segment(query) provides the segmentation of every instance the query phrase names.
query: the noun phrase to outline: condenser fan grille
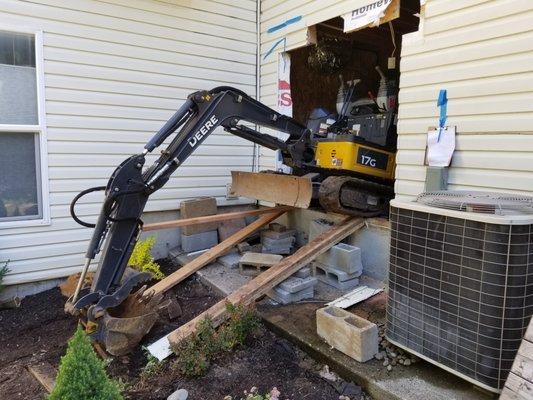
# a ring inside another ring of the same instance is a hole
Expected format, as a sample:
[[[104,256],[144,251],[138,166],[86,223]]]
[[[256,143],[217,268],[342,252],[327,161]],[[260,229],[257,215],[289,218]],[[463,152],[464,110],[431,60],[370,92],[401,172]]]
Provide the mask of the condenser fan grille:
[[[521,195],[514,195],[491,192],[461,191],[441,191],[422,193],[417,198],[417,202],[428,206],[459,211],[487,214],[508,215],[533,214],[533,197]]]

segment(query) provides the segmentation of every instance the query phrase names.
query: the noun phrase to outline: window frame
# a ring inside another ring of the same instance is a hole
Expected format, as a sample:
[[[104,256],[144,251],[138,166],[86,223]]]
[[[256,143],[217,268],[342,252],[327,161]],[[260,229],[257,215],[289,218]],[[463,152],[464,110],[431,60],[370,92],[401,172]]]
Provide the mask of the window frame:
[[[0,135],[4,132],[15,133],[33,133],[37,135],[37,141],[39,145],[39,149],[36,153],[36,165],[39,169],[37,176],[38,185],[37,190],[38,199],[41,203],[42,216],[39,218],[17,219],[4,221],[0,220],[0,229],[5,228],[9,228],[39,226],[51,225],[49,183],[48,170],[47,133],[46,129],[44,67],[43,44],[43,31],[32,27],[16,26],[2,23],[0,26],[0,31],[30,34],[34,36],[35,48],[35,59],[37,91],[37,103],[38,125],[0,124]]]

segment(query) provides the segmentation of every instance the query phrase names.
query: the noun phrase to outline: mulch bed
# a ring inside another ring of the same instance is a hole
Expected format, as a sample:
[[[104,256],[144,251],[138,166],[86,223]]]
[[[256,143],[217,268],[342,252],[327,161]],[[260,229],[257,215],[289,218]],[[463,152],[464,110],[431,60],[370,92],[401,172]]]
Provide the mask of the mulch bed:
[[[263,393],[277,387],[282,393],[281,399],[329,400],[338,399],[339,395],[333,387],[317,375],[319,366],[288,342],[262,327],[245,347],[240,348],[215,360],[204,377],[193,379],[184,378],[176,368],[175,359],[171,358],[151,374],[142,372],[147,360],[145,352],[140,346],[130,355],[113,359],[108,368],[109,375],[125,384],[124,397],[130,399],[165,399],[177,388],[189,390],[189,400],[222,400],[227,394],[237,399],[244,396],[243,392],[256,385]],[[45,361],[57,367],[66,349],[66,343],[76,329],[76,319],[64,313],[63,308],[65,300],[57,288],[24,299],[19,309],[0,310],[0,393],[0,399],[43,399],[47,393],[26,370],[27,366]],[[195,279],[190,278],[172,290],[182,307],[182,316],[170,322],[159,321],[144,342],[148,344],[191,319],[218,301],[214,293]],[[162,266],[168,271],[168,263]]]

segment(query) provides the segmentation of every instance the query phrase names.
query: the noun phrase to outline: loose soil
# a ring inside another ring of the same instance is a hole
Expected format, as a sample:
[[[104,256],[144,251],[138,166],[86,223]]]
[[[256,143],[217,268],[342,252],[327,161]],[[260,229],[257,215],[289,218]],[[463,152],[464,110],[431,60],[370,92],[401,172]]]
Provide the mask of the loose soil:
[[[184,388],[189,391],[189,400],[222,400],[227,394],[237,398],[244,397],[244,392],[254,386],[264,393],[276,386],[282,393],[281,399],[331,400],[340,398],[338,392],[318,375],[320,366],[289,343],[262,327],[244,346],[231,353],[223,355],[213,362],[206,376],[195,379],[184,378],[179,372],[172,358],[160,365],[154,372],[149,373],[144,369],[147,362],[146,352],[140,346],[130,355],[113,359],[108,368],[109,375],[123,383],[125,387],[124,398],[145,400],[165,399],[178,388]],[[66,343],[76,329],[76,320],[63,312],[64,299],[57,288],[23,299],[20,309],[0,310],[0,393],[0,399],[43,399],[46,394],[43,388],[27,371],[27,366],[45,361],[57,367],[66,349]],[[191,277],[170,292],[177,297],[183,311],[182,316],[171,321],[158,321],[143,344],[148,344],[193,318],[219,300],[213,292]],[[171,272],[168,262],[162,264],[164,272]]]

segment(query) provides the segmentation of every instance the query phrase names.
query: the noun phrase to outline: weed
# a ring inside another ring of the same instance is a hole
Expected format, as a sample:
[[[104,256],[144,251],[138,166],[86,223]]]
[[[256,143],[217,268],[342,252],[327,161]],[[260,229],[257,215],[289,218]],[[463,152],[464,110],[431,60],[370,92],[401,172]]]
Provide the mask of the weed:
[[[98,357],[94,351],[89,339],[83,330],[78,328],[73,337],[68,344],[66,355],[62,357],[55,386],[47,400],[123,400],[118,384],[107,376],[103,362]]]
[[[2,263],[4,264],[0,267],[0,292],[4,289],[4,285],[2,283],[4,278],[10,271],[9,267],[8,269],[9,260]]]
[[[141,379],[150,377],[158,373],[161,369],[163,365],[163,362],[158,360],[156,357],[152,356],[150,352],[148,351],[146,347],[143,347],[143,351],[145,352],[147,358],[147,362],[140,373]]]
[[[151,272],[155,279],[161,280],[165,276],[161,270],[159,265],[155,261],[151,254],[151,250],[155,243],[156,238],[152,236],[145,239],[137,242],[132,253],[128,262],[129,266],[141,272]]]
[[[174,352],[178,355],[177,364],[179,369],[183,375],[190,377],[196,377],[204,375],[209,367],[211,361],[222,353],[230,351],[237,346],[243,345],[247,337],[255,331],[259,325],[259,320],[252,309],[240,305],[236,306],[228,303],[226,306],[229,314],[229,319],[217,329],[216,329],[212,320],[208,316],[199,323],[195,334],[179,343]]]

